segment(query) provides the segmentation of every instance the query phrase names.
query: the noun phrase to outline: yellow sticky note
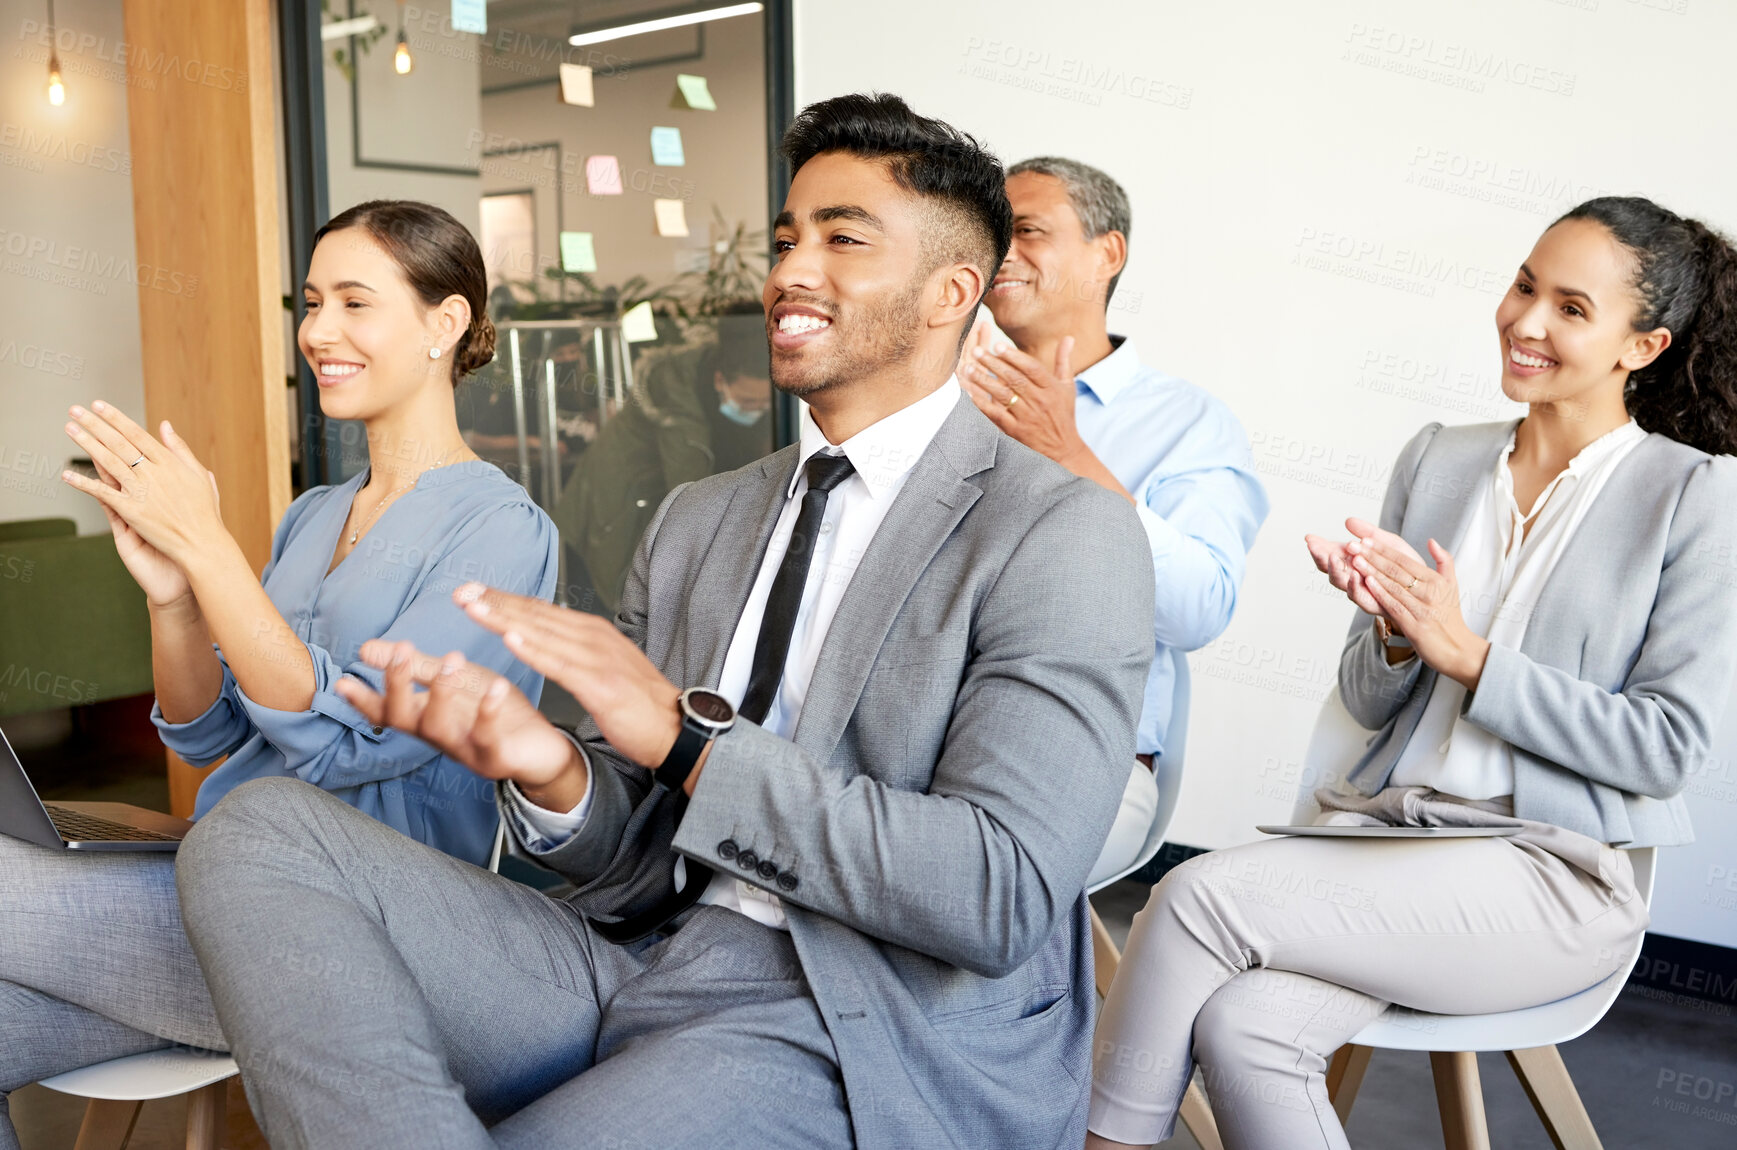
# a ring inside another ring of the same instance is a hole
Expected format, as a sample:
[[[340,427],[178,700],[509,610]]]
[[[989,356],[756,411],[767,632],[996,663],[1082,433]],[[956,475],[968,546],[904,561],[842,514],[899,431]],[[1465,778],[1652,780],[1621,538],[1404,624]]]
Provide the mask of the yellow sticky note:
[[[598,270],[595,255],[593,234],[586,232],[564,232],[560,233],[560,252],[563,271],[574,273],[594,273]]]
[[[623,195],[623,189],[618,157],[611,155],[594,155],[587,158],[586,175],[588,191],[593,195]]]
[[[654,341],[658,338],[650,301],[645,301],[626,311],[621,318],[621,328],[625,339],[629,342],[639,342]]]
[[[654,206],[657,234],[666,237],[684,237],[690,235],[685,216],[685,202],[678,199],[654,199]]]
[[[716,111],[716,105],[705,77],[687,74],[678,74],[676,78],[677,89],[670,106],[677,108],[685,107],[697,110]]]
[[[590,107],[594,106],[593,72],[589,66],[563,63],[559,65],[560,95],[562,102],[571,105]]]

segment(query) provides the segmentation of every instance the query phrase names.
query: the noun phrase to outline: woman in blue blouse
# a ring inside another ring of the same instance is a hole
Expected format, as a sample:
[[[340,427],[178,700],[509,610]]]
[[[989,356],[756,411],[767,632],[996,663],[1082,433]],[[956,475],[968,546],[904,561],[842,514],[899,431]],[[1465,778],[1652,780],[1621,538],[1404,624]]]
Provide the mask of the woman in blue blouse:
[[[67,473],[65,481],[101,501],[122,558],[147,595],[152,627],[156,722],[166,746],[196,765],[227,757],[198,790],[195,818],[249,778],[291,776],[320,787],[413,838],[474,863],[486,862],[497,822],[492,785],[413,737],[371,724],[334,690],[345,674],[381,688],[382,674],[359,659],[360,644],[375,637],[408,641],[421,651],[456,651],[505,675],[535,702],[543,681],[454,603],[453,590],[473,580],[549,599],[557,578],[556,529],[521,486],[467,449],[457,423],[453,393],[461,378],[492,359],[496,333],[485,314],[486,274],[476,241],[451,215],[423,203],[376,200],[341,213],[316,234],[298,343],[318,380],[326,417],[365,425],[368,468],[347,483],[309,490],[292,504],[279,527],[261,580],[221,521],[214,479],[165,420],[156,438],[109,404],[74,407],[66,431],[97,465],[100,481]],[[16,1147],[2,1092],[77,1066],[175,1043],[220,1049],[225,1045],[179,920],[172,856],[140,853],[73,856],[0,836],[0,1150]]]

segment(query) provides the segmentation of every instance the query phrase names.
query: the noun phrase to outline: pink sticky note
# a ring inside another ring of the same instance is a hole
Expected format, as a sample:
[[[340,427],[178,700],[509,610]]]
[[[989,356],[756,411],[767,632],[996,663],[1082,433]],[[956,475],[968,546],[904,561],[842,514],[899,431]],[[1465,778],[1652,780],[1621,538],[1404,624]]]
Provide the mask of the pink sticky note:
[[[587,185],[591,195],[616,195],[623,194],[623,189],[618,158],[612,155],[595,155],[588,157],[586,164]]]

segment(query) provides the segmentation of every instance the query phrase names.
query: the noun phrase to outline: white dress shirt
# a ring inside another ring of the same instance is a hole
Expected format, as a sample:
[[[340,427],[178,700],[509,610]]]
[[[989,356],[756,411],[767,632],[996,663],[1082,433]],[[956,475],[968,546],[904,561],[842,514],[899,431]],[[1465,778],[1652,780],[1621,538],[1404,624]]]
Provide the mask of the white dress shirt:
[[[1522,514],[1516,502],[1509,460],[1515,445],[1512,436],[1482,488],[1455,559],[1463,618],[1470,629],[1493,644],[1516,650],[1521,646],[1532,611],[1553,570],[1600,491],[1620,461],[1647,436],[1632,419],[1583,448],[1539,495],[1529,513]],[[1392,786],[1425,786],[1463,799],[1484,800],[1513,795],[1513,761],[1510,744],[1460,716],[1467,689],[1446,675],[1439,675],[1415,731],[1402,752],[1389,779]]]
[[[830,493],[804,588],[780,686],[761,727],[785,739],[794,733],[826,633],[858,565],[913,467],[958,402],[962,389],[952,376],[941,387],[924,398],[888,416],[835,447],[824,437],[805,404],[800,419],[799,462],[758,574],[728,648],[717,691],[738,707],[748,687],[755,648],[771,588],[789,543],[807,486],[804,467],[810,457],[822,451],[850,458],[855,472]],[[780,898],[756,885],[718,870],[699,901],[729,907],[775,929],[788,929]],[[510,783],[506,791],[523,821],[544,841],[531,844],[546,851],[579,832],[590,810],[591,788],[570,813],[551,812],[531,804]],[[686,882],[685,858],[677,858],[674,877],[678,891]]]

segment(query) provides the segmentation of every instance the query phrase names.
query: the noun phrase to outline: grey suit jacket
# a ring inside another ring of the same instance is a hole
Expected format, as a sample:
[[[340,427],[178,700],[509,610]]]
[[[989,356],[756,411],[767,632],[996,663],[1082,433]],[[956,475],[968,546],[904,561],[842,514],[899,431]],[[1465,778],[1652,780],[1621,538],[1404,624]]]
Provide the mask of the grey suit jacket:
[[[1519,650],[1493,646],[1476,691],[1468,695],[1461,715],[1513,746],[1515,815],[1565,827],[1607,843],[1628,846],[1672,845],[1693,840],[1681,790],[1706,755],[1730,694],[1737,645],[1737,459],[1705,453],[1653,433],[1619,463],[1573,536],[1535,604]],[[1453,552],[1460,544],[1472,506],[1516,423],[1446,427],[1432,422],[1405,447],[1393,470],[1380,522],[1423,554],[1431,537]],[[1381,790],[1418,723],[1438,674],[1415,659],[1388,667],[1367,617],[1359,613],[1351,628],[1339,670],[1340,695],[1359,724],[1378,731],[1348,778],[1365,795]]]
[[[805,973],[837,1048],[858,1146],[891,1150],[953,1146],[1072,1150],[1082,1142],[1095,1005],[1085,879],[1107,835],[1124,788],[1153,644],[1154,575],[1133,506],[1011,440],[962,399],[914,467],[854,575],[826,637],[792,742],[742,720],[715,743],[680,824],[668,794],[601,740],[593,724],[578,729],[593,762],[593,807],[583,832],[540,858],[579,885],[575,906],[611,922],[670,894],[675,852],[720,869],[751,852],[790,878],[776,884]],[[647,531],[626,584],[617,623],[677,685],[715,685],[797,464],[797,447],[672,491]]]

